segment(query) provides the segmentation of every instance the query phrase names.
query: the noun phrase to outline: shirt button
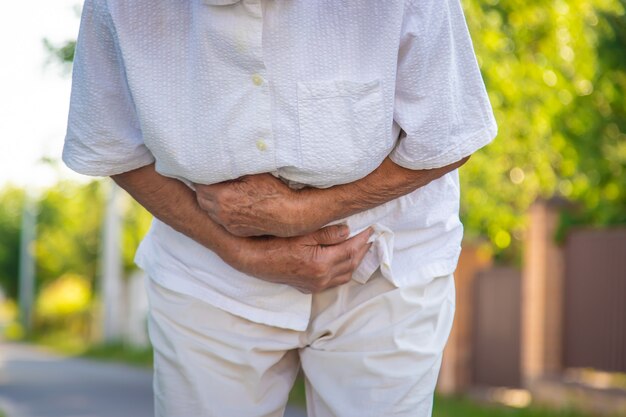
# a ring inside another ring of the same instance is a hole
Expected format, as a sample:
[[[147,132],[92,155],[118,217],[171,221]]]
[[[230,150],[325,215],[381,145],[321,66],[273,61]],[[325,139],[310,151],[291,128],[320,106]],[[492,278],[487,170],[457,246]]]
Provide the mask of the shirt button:
[[[256,141],[256,145],[257,149],[261,151],[265,151],[267,148],[267,144],[264,140],[260,139]]]
[[[261,86],[264,82],[264,81],[263,77],[258,74],[254,74],[252,77],[252,81],[255,86]]]

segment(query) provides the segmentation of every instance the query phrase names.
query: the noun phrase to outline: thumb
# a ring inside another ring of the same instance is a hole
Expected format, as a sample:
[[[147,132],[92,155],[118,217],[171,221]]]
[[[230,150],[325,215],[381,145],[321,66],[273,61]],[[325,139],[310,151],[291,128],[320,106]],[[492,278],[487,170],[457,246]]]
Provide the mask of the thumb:
[[[348,238],[349,234],[349,228],[345,225],[331,225],[323,228],[312,234],[312,238],[320,245],[332,245],[340,243],[344,241]]]

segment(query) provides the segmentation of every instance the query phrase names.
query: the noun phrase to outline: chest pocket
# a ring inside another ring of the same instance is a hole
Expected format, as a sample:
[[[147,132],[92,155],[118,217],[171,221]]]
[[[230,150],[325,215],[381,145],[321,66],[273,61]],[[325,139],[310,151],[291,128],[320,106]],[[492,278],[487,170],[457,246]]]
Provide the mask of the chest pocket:
[[[298,82],[298,110],[301,169],[321,175],[330,183],[342,183],[354,181],[366,175],[378,166],[390,150],[390,142],[387,137],[382,87],[379,80],[364,83],[344,80],[319,82]]]

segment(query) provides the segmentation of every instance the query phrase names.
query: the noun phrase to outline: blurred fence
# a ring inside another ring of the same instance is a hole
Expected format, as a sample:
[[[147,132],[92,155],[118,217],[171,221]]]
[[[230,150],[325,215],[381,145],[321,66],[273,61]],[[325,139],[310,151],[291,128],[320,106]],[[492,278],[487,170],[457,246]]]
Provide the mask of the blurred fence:
[[[506,268],[502,267],[485,270],[478,273],[474,283],[474,320],[472,332],[472,382],[483,385],[517,387],[521,385],[520,366],[520,323],[521,303],[520,272],[513,268]]]
[[[454,325],[444,356],[439,386],[442,392],[459,392],[478,386],[524,387],[530,390],[536,398],[549,402],[553,400],[598,411],[626,413],[626,315],[626,228],[599,230],[573,230],[569,232],[564,245],[559,245],[555,238],[559,226],[560,202],[542,201],[534,204],[530,212],[530,225],[525,239],[522,269],[493,267],[475,246],[468,245],[464,247],[456,274],[457,294],[457,312]],[[590,374],[592,378],[571,377]]]
[[[626,372],[626,229],[616,230],[583,230],[572,233],[568,236],[565,248],[564,342],[564,367],[587,367],[614,372]]]

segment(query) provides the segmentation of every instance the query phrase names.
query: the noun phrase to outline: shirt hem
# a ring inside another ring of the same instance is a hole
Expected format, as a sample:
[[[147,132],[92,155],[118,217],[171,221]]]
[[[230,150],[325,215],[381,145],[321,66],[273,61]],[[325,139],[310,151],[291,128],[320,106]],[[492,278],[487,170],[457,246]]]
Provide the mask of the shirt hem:
[[[203,286],[185,278],[185,273],[181,271],[172,271],[162,266],[155,260],[147,259],[138,252],[135,258],[135,263],[147,273],[148,277],[167,289],[193,297],[229,313],[253,322],[264,325],[298,331],[305,331],[308,327],[310,319],[310,311],[312,295],[308,295],[308,314],[301,316],[284,311],[278,312],[273,312],[245,304],[239,303],[235,300],[224,296],[213,290],[208,286]],[[433,262],[427,265],[421,265],[411,272],[398,276],[394,276],[391,282],[396,288],[409,287],[415,285],[421,285],[437,277],[453,274],[456,269],[460,252],[460,247],[456,254],[449,258]],[[367,285],[366,281],[361,285]]]
[[[77,155],[73,154],[66,147],[63,152],[62,159],[67,167],[76,172],[83,175],[105,177],[119,174],[146,166],[154,162],[155,160],[154,156],[148,151],[130,161],[122,163],[111,163],[95,161],[86,162],[81,160]]]
[[[416,170],[439,168],[454,163],[471,154],[490,143],[494,139],[497,134],[497,126],[494,119],[491,119],[489,125],[467,137],[456,147],[440,155],[420,161],[416,161],[402,154],[400,150],[399,143],[389,156],[393,162],[405,168]]]
[[[454,273],[457,267],[460,250],[458,254],[450,258],[422,266],[413,274],[403,274],[404,278],[395,276],[393,280],[395,285],[398,287],[410,286],[418,283],[422,284],[440,276],[446,276]]]
[[[301,318],[287,312],[280,312],[280,317],[271,312],[253,306],[241,304],[210,289],[210,287],[199,285],[184,277],[184,273],[180,271],[175,272],[167,269],[158,264],[146,259],[138,252],[135,258],[135,262],[139,267],[145,271],[148,277],[167,289],[193,297],[220,309],[253,322],[265,325],[299,331],[304,331],[308,327],[309,315]],[[276,315],[274,319],[267,317]],[[309,300],[309,313],[310,315],[310,298]]]

